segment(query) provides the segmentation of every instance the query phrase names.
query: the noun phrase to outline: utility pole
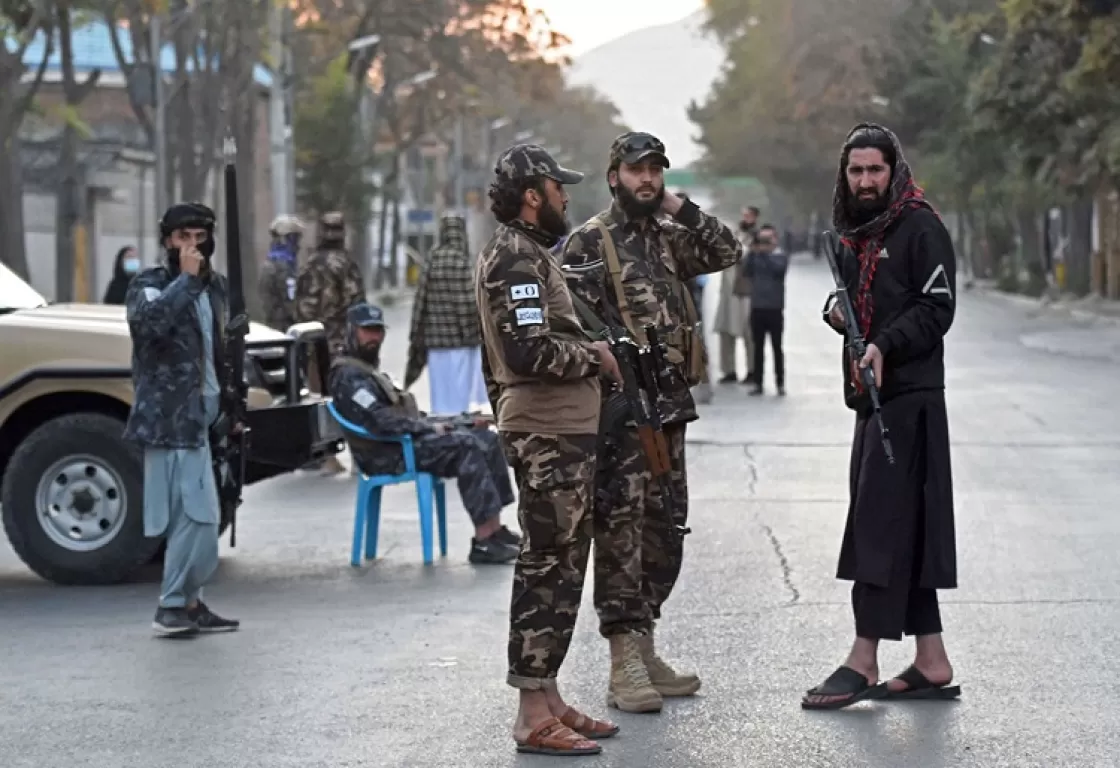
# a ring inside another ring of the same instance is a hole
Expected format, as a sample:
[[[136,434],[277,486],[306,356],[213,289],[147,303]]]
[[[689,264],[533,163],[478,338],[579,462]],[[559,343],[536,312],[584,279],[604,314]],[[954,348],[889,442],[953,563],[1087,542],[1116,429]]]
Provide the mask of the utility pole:
[[[158,12],[153,12],[149,24],[154,99],[155,137],[155,187],[156,217],[162,216],[168,207],[167,198],[167,169],[165,95],[161,61],[162,47],[161,17]]]
[[[464,189],[464,119],[463,112],[459,111],[456,118],[454,144],[454,157],[453,161],[454,171],[454,193],[453,208],[457,214],[463,215],[465,210]]]
[[[288,178],[285,82],[287,77],[283,35],[284,25],[284,5],[273,1],[270,5],[269,19],[270,54],[272,63],[272,74],[269,103],[270,113],[269,126],[270,132],[272,192],[274,215],[287,212],[289,195],[288,186],[290,182]]]

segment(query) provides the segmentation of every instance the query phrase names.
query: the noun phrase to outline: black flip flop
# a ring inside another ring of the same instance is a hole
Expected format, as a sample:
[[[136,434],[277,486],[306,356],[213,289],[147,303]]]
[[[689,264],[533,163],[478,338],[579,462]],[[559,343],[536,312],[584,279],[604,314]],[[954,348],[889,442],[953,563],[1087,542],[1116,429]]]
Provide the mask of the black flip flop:
[[[801,702],[802,709],[813,710],[835,710],[844,708],[861,701],[884,698],[888,690],[885,683],[870,685],[867,678],[849,667],[840,666],[820,685],[807,691]],[[821,703],[808,701],[808,697],[847,697]]]
[[[905,683],[908,687],[900,692],[888,691],[885,698],[891,700],[952,700],[958,698],[961,693],[961,688],[958,684],[951,686],[947,683],[941,684],[934,684],[923,675],[915,666],[912,665],[894,678]]]

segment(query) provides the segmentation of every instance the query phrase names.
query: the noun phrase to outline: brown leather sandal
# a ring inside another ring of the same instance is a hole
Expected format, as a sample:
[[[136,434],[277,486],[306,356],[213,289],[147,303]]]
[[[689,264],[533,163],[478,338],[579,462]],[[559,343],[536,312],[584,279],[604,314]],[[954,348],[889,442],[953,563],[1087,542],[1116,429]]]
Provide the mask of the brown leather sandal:
[[[565,713],[559,719],[562,724],[583,736],[589,739],[604,739],[612,737],[620,732],[620,727],[612,722],[597,720],[588,716],[569,706]]]
[[[576,733],[554,716],[543,722],[529,734],[525,741],[517,740],[517,751],[522,753],[558,756],[574,756],[597,755],[602,752],[601,746],[594,741],[585,738]]]

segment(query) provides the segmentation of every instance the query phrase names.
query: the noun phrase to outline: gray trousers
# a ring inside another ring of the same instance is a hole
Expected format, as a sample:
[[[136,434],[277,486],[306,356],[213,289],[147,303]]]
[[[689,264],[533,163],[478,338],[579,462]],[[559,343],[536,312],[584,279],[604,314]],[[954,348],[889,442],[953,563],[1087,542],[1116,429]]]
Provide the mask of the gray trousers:
[[[744,344],[748,376],[753,377],[754,373],[754,345],[750,325],[751,297],[733,297],[732,300],[738,302],[739,318],[741,322],[737,335],[719,332],[720,350],[720,368],[723,374],[737,374],[736,356],[737,350],[737,341],[741,339]]]
[[[203,586],[210,580],[217,568],[219,560],[219,530],[217,525],[199,523],[185,515],[174,515],[169,528],[159,605],[169,608],[181,608],[201,599]]]

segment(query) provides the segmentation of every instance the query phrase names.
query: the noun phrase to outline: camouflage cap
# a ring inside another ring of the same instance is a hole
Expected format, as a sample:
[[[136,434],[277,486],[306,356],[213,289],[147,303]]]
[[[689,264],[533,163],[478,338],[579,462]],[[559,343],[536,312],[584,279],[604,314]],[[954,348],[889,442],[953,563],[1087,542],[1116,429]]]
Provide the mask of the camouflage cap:
[[[561,167],[546,149],[534,144],[516,144],[507,149],[500,156],[494,168],[496,176],[509,180],[516,180],[539,176],[544,176],[566,185],[573,185],[583,181],[584,173]]]
[[[369,328],[374,327],[387,328],[381,308],[366,302],[359,302],[349,307],[347,311],[347,318],[350,325],[357,327],[364,327]]]
[[[656,159],[666,169],[671,167],[663,142],[654,135],[643,132],[626,132],[616,138],[610,147],[609,168],[617,168],[622,162],[630,165],[645,161],[649,159]]]

